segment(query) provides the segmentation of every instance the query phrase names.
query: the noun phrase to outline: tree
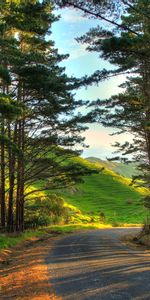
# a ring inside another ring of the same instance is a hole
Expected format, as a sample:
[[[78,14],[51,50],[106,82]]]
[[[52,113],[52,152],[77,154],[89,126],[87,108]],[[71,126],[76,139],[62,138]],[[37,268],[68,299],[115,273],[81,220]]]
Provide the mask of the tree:
[[[17,118],[18,114],[20,117],[21,113],[21,107],[20,107],[10,98],[4,94],[0,94],[0,100],[1,118],[0,116],[1,128],[0,142],[1,146],[1,164],[0,162],[1,170],[1,174],[0,179],[1,177],[0,193],[1,213],[1,228],[5,228],[6,219],[5,215],[6,215],[5,192],[6,179],[5,172],[5,165],[6,157],[5,159],[6,148],[8,149],[9,153],[9,155],[11,151],[17,153],[18,148],[17,150],[16,144],[12,141],[11,142],[10,134],[10,130],[9,128],[9,133],[7,137],[5,130],[6,126],[5,125],[7,121],[7,127],[10,128],[10,121],[13,119]],[[11,170],[11,166],[10,164],[9,173],[13,173],[13,170]]]
[[[111,30],[110,32],[99,28],[95,30],[91,30],[87,35],[81,38],[81,41],[89,44],[88,49],[91,51],[99,51],[102,58],[109,60],[110,63],[119,67],[116,69],[105,73],[106,79],[107,77],[122,73],[130,75],[122,86],[125,90],[124,92],[103,101],[98,101],[99,105],[98,113],[100,120],[104,126],[109,126],[118,128],[120,132],[131,132],[134,136],[133,143],[126,142],[124,145],[117,144],[119,150],[123,151],[123,155],[134,154],[133,159],[139,163],[139,167],[143,173],[139,178],[146,187],[150,188],[150,126],[150,104],[149,100],[150,80],[150,59],[149,54],[150,46],[149,41],[150,33],[149,20],[141,14],[138,13],[139,9],[146,11],[150,10],[148,2],[137,1],[133,9],[128,9],[128,15],[123,17],[122,18],[122,23],[126,26],[135,29],[138,35],[133,34],[129,31],[121,30],[120,35],[115,35]],[[150,207],[149,201],[150,203],[149,197],[146,197],[146,206]],[[97,74],[100,78],[102,73]]]
[[[79,9],[89,16],[95,17],[105,21],[111,25],[107,30],[104,22],[96,28],[92,29],[82,37],[77,40],[87,44],[87,50],[99,52],[101,58],[109,61],[114,67],[110,70],[99,70],[89,77],[86,76],[80,83],[89,84],[97,83],[108,78],[122,74],[126,75],[126,82],[122,84],[123,92],[108,99],[95,102],[96,108],[93,114],[94,120],[100,122],[105,126],[115,127],[119,129],[118,133],[129,132],[134,135],[133,143],[126,142],[124,145],[116,144],[123,153],[122,159],[127,160],[126,155],[133,154],[133,160],[139,163],[139,167],[142,172],[138,179],[142,179],[142,184],[149,188],[150,186],[150,97],[150,45],[149,41],[150,37],[150,8],[149,1],[138,0],[136,1],[86,1],[56,1],[61,7],[66,6],[74,7]],[[145,205],[150,208],[150,196],[147,196]],[[126,11],[125,16],[119,13],[124,10]],[[112,19],[109,13],[113,10]],[[121,9],[118,8],[121,3]],[[117,21],[120,17],[120,22]]]
[[[9,94],[9,85],[11,85],[11,77],[8,66],[9,61],[13,55],[15,57],[16,52],[14,48],[15,44],[15,40],[7,36],[9,25],[7,27],[1,15],[0,30],[0,56],[1,60],[0,71],[0,124],[1,124],[0,143],[1,147],[0,152],[0,175],[1,180],[0,189],[1,216],[1,227],[5,229],[6,219],[6,203],[5,199],[6,181],[6,147],[9,153],[16,150],[16,146],[10,138],[10,122],[16,118],[21,115],[21,107],[13,99],[12,95]],[[2,12],[4,8],[4,4],[1,5]],[[8,132],[6,128],[9,128],[9,134]]]
[[[120,23],[120,18],[123,13],[125,13],[130,9],[135,12],[136,12],[140,15],[145,17],[149,20],[149,15],[147,10],[143,7],[142,6],[142,11],[140,5],[137,4],[136,9],[135,6],[136,2],[133,0],[116,0],[118,1],[110,0],[91,0],[87,1],[79,0],[54,0],[54,3],[60,8],[68,7],[73,8],[79,10],[84,13],[84,16],[89,17],[95,18],[99,20],[103,21],[109,24],[115,28],[126,30],[127,30],[132,33],[137,34],[136,30],[130,27],[129,24]]]
[[[75,101],[72,91],[74,89],[76,80],[73,78],[68,78],[65,73],[65,69],[58,66],[59,62],[68,56],[58,54],[53,42],[47,38],[51,33],[51,25],[56,19],[52,13],[52,8],[51,1],[26,1],[19,4],[12,2],[4,2],[2,9],[2,23],[4,30],[0,38],[6,41],[1,44],[1,53],[3,56],[3,64],[6,68],[10,78],[10,82],[4,86],[7,98],[11,97],[15,105],[21,107],[21,114],[15,120],[11,119],[9,123],[6,120],[3,128],[6,138],[10,141],[8,147],[1,145],[1,151],[2,157],[5,157],[5,168],[3,172],[4,181],[3,186],[6,186],[6,178],[8,182],[8,193],[4,192],[8,197],[7,210],[7,228],[9,232],[14,230],[21,231],[24,229],[24,215],[25,201],[30,193],[29,188],[40,179],[45,181],[43,186],[35,189],[36,190],[65,186],[81,179],[81,175],[92,172],[88,168],[84,168],[73,162],[65,162],[69,158],[79,154],[75,147],[77,145],[83,145],[85,139],[79,135],[86,128],[85,123],[88,118],[76,113],[76,109],[87,104],[80,101]],[[10,42],[10,47],[8,47],[8,38]],[[16,145],[15,151],[12,145]]]

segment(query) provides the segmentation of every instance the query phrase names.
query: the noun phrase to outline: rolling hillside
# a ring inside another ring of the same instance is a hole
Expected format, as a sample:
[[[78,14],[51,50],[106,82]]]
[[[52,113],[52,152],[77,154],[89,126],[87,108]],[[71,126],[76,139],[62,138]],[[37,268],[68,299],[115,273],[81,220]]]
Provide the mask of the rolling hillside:
[[[107,223],[110,223],[117,226],[117,225],[126,223],[129,224],[136,224],[143,223],[146,216],[146,211],[142,203],[142,199],[145,192],[144,189],[137,189],[133,187],[129,186],[131,180],[121,176],[115,173],[111,170],[106,169],[97,174],[92,175],[85,178],[85,183],[60,192],[59,193],[65,200],[66,206],[71,208],[70,215],[71,215],[70,220],[72,222],[99,222],[101,218]],[[80,162],[90,164],[88,160],[80,159]],[[103,164],[99,163],[99,168],[103,168]],[[92,162],[91,166],[93,166]],[[97,162],[95,165],[97,166]],[[104,218],[102,218],[103,214]]]

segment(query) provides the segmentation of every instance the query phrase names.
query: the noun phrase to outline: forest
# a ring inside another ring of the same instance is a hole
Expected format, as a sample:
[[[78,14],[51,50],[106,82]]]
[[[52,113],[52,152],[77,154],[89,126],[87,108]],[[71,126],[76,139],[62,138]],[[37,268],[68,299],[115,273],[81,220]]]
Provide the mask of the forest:
[[[50,300],[54,299],[71,300],[126,300],[150,300],[150,116],[150,0],[0,0],[0,279],[0,299],[30,300]],[[109,140],[115,141],[113,154]],[[107,152],[111,153],[111,157],[107,157]],[[59,24],[56,31],[55,24]]]
[[[68,188],[83,182],[85,177],[92,174],[101,172],[102,168],[98,168],[93,164],[83,163],[78,159],[85,144],[83,133],[90,123],[99,123],[106,127],[116,128],[115,134],[121,134],[129,131],[133,136],[133,142],[116,143],[118,154],[112,159],[127,163],[136,163],[139,173],[133,176],[131,184],[145,188],[146,192],[142,201],[149,215],[150,201],[149,191],[150,183],[150,47],[149,41],[150,27],[149,12],[150,8],[147,0],[127,1],[77,1],[23,1],[1,1],[0,36],[0,131],[0,190],[1,230],[11,232],[15,231],[22,232],[26,227],[26,217],[29,208],[34,211],[41,203],[37,196],[42,192],[49,190],[53,191]],[[60,62],[67,58],[69,54],[59,55],[59,49],[55,49],[55,41],[51,40],[51,26],[60,18],[55,16],[54,11],[57,7],[62,10],[64,6],[79,10],[87,17],[99,19],[99,26],[92,28],[85,35],[78,37],[78,42],[86,45],[88,52],[97,52],[99,56],[112,65],[112,69],[95,70],[93,74],[81,78],[69,77],[65,72],[65,68],[60,67]],[[126,81],[122,84],[123,92],[113,96],[109,99],[96,99],[92,102],[75,99],[74,94],[76,90],[83,86],[89,86],[122,74],[126,76]],[[62,205],[61,200],[51,193],[46,203],[51,211],[53,206]],[[30,204],[31,194],[35,200],[34,205]],[[83,107],[85,114],[80,112]],[[112,26],[107,29],[107,23]]]

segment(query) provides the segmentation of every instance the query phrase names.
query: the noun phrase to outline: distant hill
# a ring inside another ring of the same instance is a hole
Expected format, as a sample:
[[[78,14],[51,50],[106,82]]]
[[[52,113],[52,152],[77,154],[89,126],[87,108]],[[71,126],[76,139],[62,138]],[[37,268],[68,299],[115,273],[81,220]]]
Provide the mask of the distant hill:
[[[133,178],[131,177],[139,174],[138,170],[136,170],[136,164],[134,163],[126,164],[115,162],[109,161],[105,161],[95,157],[89,157],[85,159],[92,163],[95,163],[101,166],[102,167],[106,168],[115,172],[123,176],[129,178]]]

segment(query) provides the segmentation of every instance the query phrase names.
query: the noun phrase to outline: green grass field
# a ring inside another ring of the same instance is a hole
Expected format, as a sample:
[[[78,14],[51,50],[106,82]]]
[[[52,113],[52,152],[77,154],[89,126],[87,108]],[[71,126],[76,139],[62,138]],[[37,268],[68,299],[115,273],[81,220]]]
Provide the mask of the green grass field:
[[[99,175],[93,175],[86,179],[84,184],[79,186],[77,192],[67,191],[63,191],[61,194],[65,199],[67,203],[75,207],[78,212],[78,216],[77,221],[81,219],[81,221],[88,220],[92,218],[96,221],[98,221],[101,212],[105,214],[106,219],[106,223],[129,223],[134,224],[143,223],[146,215],[146,211],[143,206],[141,201],[142,197],[140,193],[124,184],[118,181],[110,175],[101,174]]]
[[[85,178],[85,183],[76,186],[66,190],[58,191],[58,194],[62,196],[65,200],[65,205],[71,208],[73,212],[71,220],[72,223],[77,223],[100,222],[100,213],[103,213],[105,216],[105,224],[111,224],[114,226],[134,224],[143,224],[146,217],[147,212],[143,205],[142,201],[143,197],[146,192],[144,189],[140,188],[138,189],[130,185],[131,179],[126,178],[107,169],[97,174],[92,175]]]

